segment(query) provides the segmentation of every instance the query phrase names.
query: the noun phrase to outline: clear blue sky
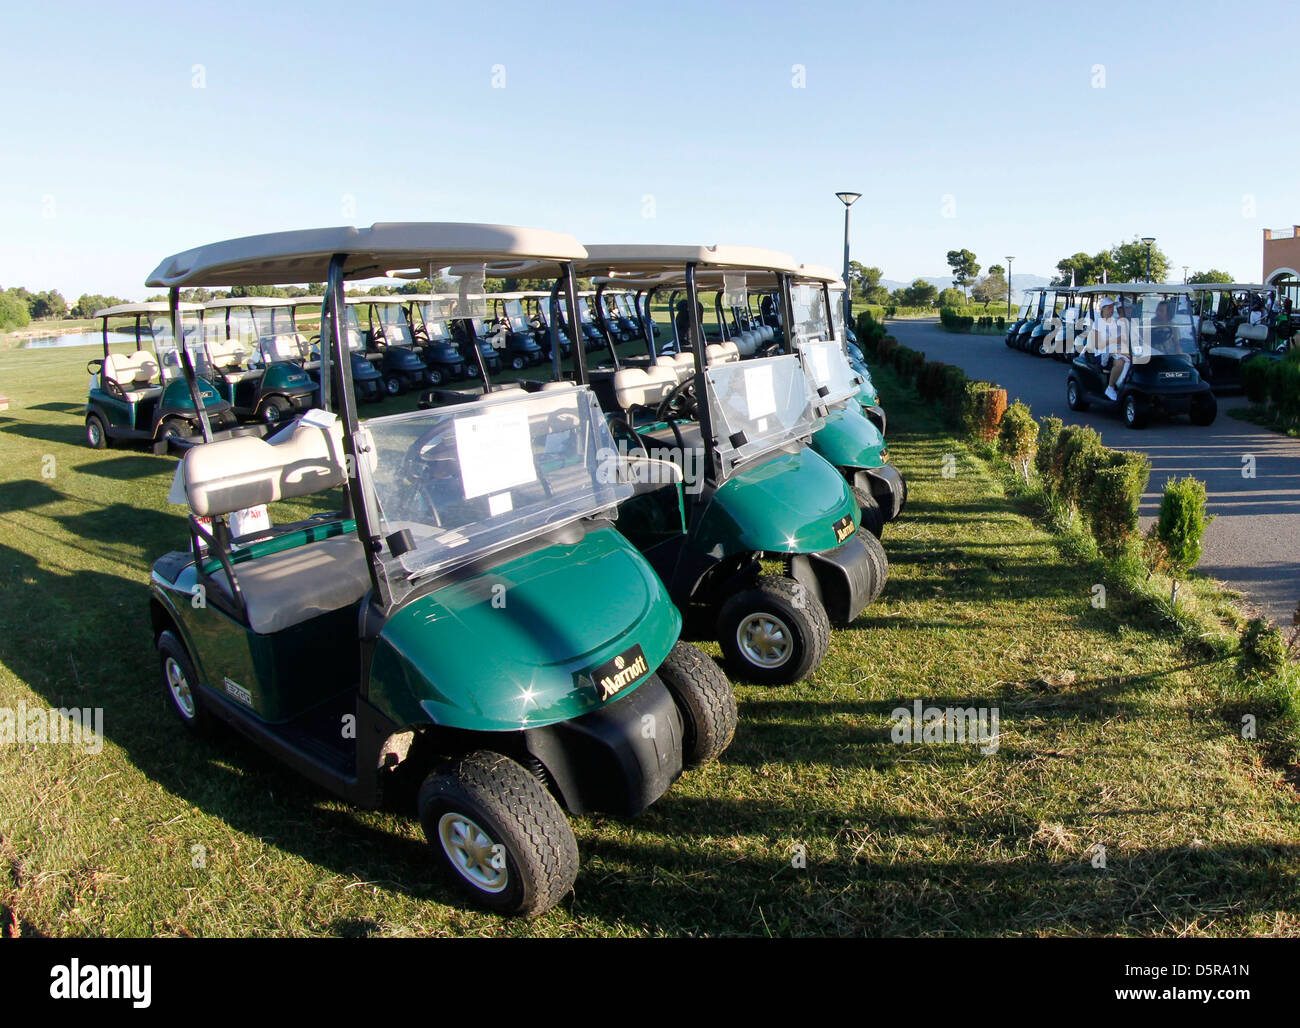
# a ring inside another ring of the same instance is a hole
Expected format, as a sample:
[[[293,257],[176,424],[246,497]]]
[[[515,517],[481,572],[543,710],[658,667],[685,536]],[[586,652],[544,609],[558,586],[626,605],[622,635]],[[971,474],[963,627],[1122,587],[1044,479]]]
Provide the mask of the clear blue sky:
[[[641,241],[758,244],[838,267],[841,260],[841,188],[864,193],[853,212],[854,257],[896,279],[943,273],[948,249],[969,247],[985,267],[1012,253],[1015,271],[1050,274],[1060,256],[1152,234],[1177,266],[1220,267],[1245,280],[1260,275],[1261,229],[1300,222],[1293,60],[1285,53],[1298,40],[1295,7],[1208,2],[1063,4],[658,3],[622,6],[557,2],[340,4],[325,0],[290,12],[273,4],[171,5],[26,4],[7,7],[0,89],[7,117],[0,157],[0,284],[135,296],[161,257],[203,242],[262,231],[387,220],[468,220],[523,224],[569,231],[586,242]],[[504,66],[505,88],[493,88],[493,65]],[[201,65],[206,88],[193,88],[194,65]]]

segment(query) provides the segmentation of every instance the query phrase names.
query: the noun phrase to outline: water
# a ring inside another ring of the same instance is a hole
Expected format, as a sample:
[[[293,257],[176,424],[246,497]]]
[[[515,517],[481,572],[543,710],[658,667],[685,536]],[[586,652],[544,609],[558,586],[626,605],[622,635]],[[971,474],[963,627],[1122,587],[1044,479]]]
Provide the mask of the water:
[[[22,348],[55,348],[85,346],[92,346],[102,347],[103,337],[101,332],[75,332],[56,335],[33,337],[22,342]],[[114,332],[110,331],[108,337],[110,343],[136,343],[136,338],[133,333]]]

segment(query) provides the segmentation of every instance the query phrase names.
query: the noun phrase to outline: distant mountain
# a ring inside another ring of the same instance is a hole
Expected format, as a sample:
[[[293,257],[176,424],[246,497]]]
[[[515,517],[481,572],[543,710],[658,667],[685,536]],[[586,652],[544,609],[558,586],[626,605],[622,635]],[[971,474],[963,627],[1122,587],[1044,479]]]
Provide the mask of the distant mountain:
[[[1026,289],[1044,287],[1051,283],[1051,277],[1027,273],[1013,273],[1011,282],[1014,294],[1018,294]],[[934,285],[940,290],[950,287],[953,283],[951,275],[946,276],[936,275],[932,276],[927,275],[919,277]],[[910,286],[912,280],[904,281],[886,279],[882,278],[879,284],[891,291]]]

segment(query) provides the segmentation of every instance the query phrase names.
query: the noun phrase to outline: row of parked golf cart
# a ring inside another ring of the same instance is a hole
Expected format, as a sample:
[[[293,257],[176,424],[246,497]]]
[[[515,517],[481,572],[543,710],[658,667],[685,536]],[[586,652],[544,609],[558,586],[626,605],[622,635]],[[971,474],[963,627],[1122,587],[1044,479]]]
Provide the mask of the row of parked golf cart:
[[[1027,290],[1017,318],[1010,324],[1005,339],[1007,346],[1039,357],[1050,357],[1070,364],[1066,383],[1068,406],[1079,412],[1094,407],[1117,412],[1130,428],[1144,428],[1152,418],[1187,415],[1194,425],[1210,425],[1218,414],[1215,394],[1241,389],[1241,369],[1248,360],[1278,360],[1291,343],[1285,317],[1272,322],[1260,316],[1265,297],[1264,287],[1250,284],[1175,285],[1144,283],[1120,283],[1079,287],[1056,287]],[[1113,356],[1120,353],[1130,364],[1117,380],[1111,373]]]
[[[583,246],[566,234],[497,226],[419,223],[281,233],[207,245],[163,260],[147,283],[170,290],[170,302],[135,311],[137,351],[100,358],[87,412],[88,440],[104,394],[120,388],[138,421],[187,417],[171,499],[188,507],[189,546],[158,558],[151,577],[151,618],[168,705],[190,730],[225,721],[316,783],[363,807],[410,801],[450,879],[493,910],[531,916],[567,894],[577,876],[577,843],[563,811],[633,817],[661,796],[684,769],[716,759],[730,743],[739,715],[729,678],[686,638],[716,638],[732,677],[761,684],[790,684],[811,674],[826,655],[833,625],[849,624],[884,588],[888,564],[877,536],[906,505],[906,484],[889,461],[883,411],[842,321],[836,273],[751,247]],[[436,323],[482,317],[522,335],[545,323],[544,354],[511,382],[480,351],[472,387],[425,382],[418,409],[361,420],[358,372],[375,366],[369,353],[443,340]],[[555,284],[528,309],[523,296],[459,293],[450,312],[427,297],[346,297],[345,284],[381,276],[414,278],[434,266],[459,278],[543,278]],[[273,286],[324,280],[325,296],[274,302],[232,298],[199,311],[180,302],[180,289]],[[283,364],[285,390],[310,379],[308,398],[261,419],[249,382],[259,380],[263,404]],[[252,352],[236,365],[230,317],[266,315]],[[277,503],[324,496],[332,511],[272,525]],[[654,300],[668,300],[672,329],[654,323]],[[320,319],[314,338],[297,329],[305,307]],[[717,322],[706,332],[703,300],[712,300]],[[595,285],[590,297],[577,293],[580,275]]]

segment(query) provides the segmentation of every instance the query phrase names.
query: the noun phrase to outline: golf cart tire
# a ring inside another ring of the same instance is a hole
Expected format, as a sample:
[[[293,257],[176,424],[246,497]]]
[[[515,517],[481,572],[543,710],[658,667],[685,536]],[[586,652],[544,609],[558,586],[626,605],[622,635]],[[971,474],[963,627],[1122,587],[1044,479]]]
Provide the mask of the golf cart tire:
[[[738,712],[734,692],[728,679],[713,661],[695,646],[680,641],[674,645],[656,673],[672,696],[682,714],[683,722],[683,762],[685,767],[695,767],[714,761],[726,750],[733,738],[738,719]]]
[[[1137,430],[1145,428],[1149,420],[1149,409],[1146,403],[1136,394],[1131,392],[1124,395],[1121,401],[1121,411],[1126,428]]]
[[[1217,401],[1212,393],[1208,393],[1202,398],[1194,399],[1191,404],[1189,415],[1192,425],[1207,426],[1213,424],[1217,416]]]
[[[1082,386],[1072,377],[1067,380],[1067,405],[1070,410],[1080,412],[1089,410],[1089,403],[1084,397]]]
[[[197,675],[186,648],[174,632],[166,630],[159,634],[156,644],[159,660],[164,701],[175,718],[191,733],[199,734],[206,730],[209,720],[199,696]],[[186,712],[181,706],[174,693],[170,676],[173,668],[182,675],[188,688],[192,711]]]
[[[500,753],[481,750],[449,762],[429,775],[420,788],[418,802],[419,816],[429,844],[445,874],[457,888],[498,913],[532,918],[550,909],[572,889],[579,868],[577,842],[563,810],[542,784],[519,763]],[[440,838],[440,826],[444,817],[459,815],[474,822],[494,844],[504,848],[505,884],[498,892],[477,884],[458,868]]]
[[[830,636],[830,621],[824,606],[811,589],[789,577],[760,576],[753,586],[736,593],[722,603],[717,620],[717,636],[732,677],[764,685],[786,685],[798,682],[820,664],[827,652]],[[789,652],[779,663],[765,664],[756,662],[743,652],[738,636],[744,622],[759,614],[775,615],[790,634]]]
[[[292,411],[292,404],[282,396],[270,396],[263,403],[258,412],[258,420],[269,428],[280,425],[284,420],[286,415]]]
[[[881,538],[885,521],[885,515],[879,504],[871,494],[853,484],[851,488],[855,500],[861,510],[861,527],[866,530],[877,539]]]
[[[437,387],[443,384],[445,380],[443,372],[439,369],[434,368],[430,368],[427,373],[426,380],[428,385],[432,387]]]
[[[888,575],[888,559],[882,544],[877,537],[866,534],[861,534],[860,538],[867,552],[867,557],[871,565],[872,579],[867,592],[868,603],[873,603],[880,595],[887,581]]]
[[[388,375],[383,380],[383,390],[386,395],[390,397],[395,397],[401,395],[404,391],[402,379],[396,375]]]
[[[511,365],[514,370],[521,370],[525,367],[527,363],[523,357],[516,356],[511,360]]]
[[[108,448],[111,444],[105,424],[102,418],[97,414],[92,413],[87,416],[85,424],[86,440],[87,445],[92,449],[100,450]]]

